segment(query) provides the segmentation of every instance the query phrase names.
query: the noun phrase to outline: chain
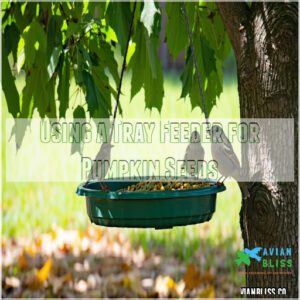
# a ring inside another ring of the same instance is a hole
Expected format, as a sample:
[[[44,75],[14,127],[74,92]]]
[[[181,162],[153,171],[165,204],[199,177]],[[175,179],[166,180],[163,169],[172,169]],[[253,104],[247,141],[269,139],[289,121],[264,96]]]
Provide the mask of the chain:
[[[187,29],[189,37],[190,47],[193,61],[195,68],[198,86],[199,87],[200,97],[202,102],[203,110],[207,124],[209,124],[209,120],[205,102],[204,97],[203,89],[201,84],[200,75],[198,67],[198,65],[195,53],[195,49],[194,47],[192,34],[188,18],[184,1],[182,1],[182,11],[184,16]]]
[[[194,47],[192,34],[188,18],[184,1],[182,1],[182,9],[189,37],[190,43],[191,52],[195,68],[197,80],[198,85],[201,99],[204,113],[206,121],[209,125],[209,120],[205,102],[204,97],[203,89],[201,83],[199,70]],[[119,84],[118,86],[116,102],[114,109],[112,124],[109,140],[110,144],[111,143],[117,112],[120,101],[121,90],[123,78],[126,67],[126,59],[132,30],[134,18],[136,7],[136,2],[134,2],[133,12],[132,13],[132,17],[129,30],[127,42],[124,55],[123,61],[120,78]]]
[[[127,54],[129,46],[130,39],[133,25],[136,7],[136,0],[134,3],[131,21],[129,29],[128,37],[125,50],[122,67],[121,72],[120,79],[118,87],[117,94],[116,103],[114,109],[112,124],[111,130],[109,138],[109,143],[111,143],[114,129],[117,112],[120,101],[121,90],[123,78],[125,72],[126,66],[126,62]]]

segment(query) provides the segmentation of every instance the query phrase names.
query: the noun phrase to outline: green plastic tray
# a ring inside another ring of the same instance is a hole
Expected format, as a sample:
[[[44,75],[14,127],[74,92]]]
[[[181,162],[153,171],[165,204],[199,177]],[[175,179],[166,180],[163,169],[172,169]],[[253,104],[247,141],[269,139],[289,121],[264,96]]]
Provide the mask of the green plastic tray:
[[[87,212],[92,223],[99,225],[111,227],[153,228],[158,229],[172,228],[174,226],[181,226],[205,222],[210,220],[215,210],[216,200],[216,194],[226,189],[224,185],[216,185],[214,182],[210,187],[204,188],[179,191],[149,192],[118,192],[117,190],[127,187],[129,185],[136,183],[136,181],[113,181],[105,180],[105,185],[109,188],[109,192],[100,191],[99,182],[90,182],[86,185],[82,184],[78,187],[76,192],[78,195],[86,197]]]

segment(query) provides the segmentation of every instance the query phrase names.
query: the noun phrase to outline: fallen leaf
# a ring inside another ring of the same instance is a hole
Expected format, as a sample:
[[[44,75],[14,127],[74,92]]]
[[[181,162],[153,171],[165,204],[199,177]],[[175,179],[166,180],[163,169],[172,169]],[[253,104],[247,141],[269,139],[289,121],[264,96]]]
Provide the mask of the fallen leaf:
[[[92,226],[90,226],[86,231],[78,233],[81,239],[87,236],[91,238],[96,241],[100,241],[102,239],[103,233],[102,229],[101,228],[97,228]]]
[[[184,275],[183,279],[185,283],[185,289],[187,290],[191,290],[197,287],[198,287],[201,282],[201,277],[199,272],[196,267],[192,264],[190,264],[187,268],[187,269]]]
[[[37,271],[34,275],[33,277],[29,277],[27,284],[28,288],[32,290],[37,290],[43,288],[44,286],[45,281],[47,280],[51,271],[53,263],[51,258],[49,258],[45,263],[42,268]]]
[[[44,283],[47,279],[49,276],[49,272],[50,274],[53,264],[53,262],[51,258],[49,258],[41,269],[37,272],[36,276],[39,282]]]
[[[95,273],[93,274],[89,274],[87,278],[87,282],[89,290],[90,289],[92,289],[96,288],[97,284],[99,284],[101,282],[101,278],[100,278],[99,274]]]
[[[72,274],[69,272],[64,275],[60,277],[53,278],[52,283],[54,295],[55,294],[63,287],[64,283],[65,284],[72,281]]]
[[[65,253],[65,254],[69,252],[72,248],[69,244],[65,243],[62,243],[64,244],[60,246],[59,249],[61,252]]]
[[[147,296],[146,292],[143,288],[141,278],[139,274],[131,272],[131,273],[126,274],[123,279],[123,286],[135,293],[137,296],[145,298]]]
[[[18,258],[18,265],[20,270],[23,271],[27,269],[28,267],[28,263],[26,257],[24,250]]]
[[[80,280],[80,281],[74,284],[74,290],[80,293],[83,293],[87,291],[88,287],[87,282],[83,280]]]
[[[131,271],[132,269],[132,267],[127,263],[125,262],[121,264],[121,267],[122,271],[126,273]]]
[[[41,248],[43,242],[41,238],[42,237],[37,237],[35,240],[35,245],[37,248]]]
[[[180,280],[177,284],[177,289],[178,295],[182,298],[184,295],[185,285],[184,280]]]
[[[170,277],[168,280],[167,284],[170,294],[171,297],[175,297],[179,296],[179,295],[176,282]]]
[[[39,281],[36,276],[36,273],[33,277],[29,277],[29,278],[26,283],[25,285],[30,289],[30,290],[35,291],[39,289],[43,288],[44,284]]]
[[[36,250],[33,246],[25,246],[24,248],[25,252],[29,254],[29,255],[33,257],[35,256],[37,251]]]
[[[154,285],[154,280],[151,278],[145,278],[143,279],[142,280],[142,284],[143,288],[148,289],[152,289]]]
[[[56,228],[52,228],[50,232],[51,237],[54,242],[57,238],[58,236],[57,228],[56,230]]]
[[[85,298],[144,297],[156,298],[161,297],[186,298],[184,297],[212,298],[216,296],[224,298],[230,298],[240,295],[239,286],[228,277],[228,269],[224,267],[224,262],[228,257],[226,250],[220,248],[214,249],[204,246],[195,254],[195,258],[199,263],[189,266],[178,260],[176,255],[165,256],[163,252],[144,251],[138,243],[133,245],[124,234],[113,234],[109,231],[103,229],[98,231],[96,226],[92,225],[83,231],[56,228],[46,233],[35,236],[32,241],[25,238],[9,238],[2,243],[2,289],[4,298],[14,298],[18,297],[27,298],[39,297],[44,298],[56,298],[61,297],[72,298],[80,296]],[[240,239],[238,243],[230,254],[233,259],[237,251],[243,245]],[[207,270],[202,273],[199,265]]]
[[[211,285],[206,288],[200,291],[197,295],[198,298],[215,298],[215,291],[214,286]]]
[[[65,274],[62,278],[64,283],[71,282],[72,280],[72,274],[69,272]]]
[[[212,284],[214,279],[214,277],[210,272],[206,272],[200,276],[201,283],[203,283]]]
[[[169,276],[165,276],[159,275],[156,279],[154,290],[158,293],[160,297],[170,297],[168,296],[174,297],[174,298],[179,296],[179,294],[177,290],[177,285],[175,281]]]
[[[5,280],[5,289],[12,288],[18,288],[20,285],[20,280],[18,278],[14,277],[6,277]]]

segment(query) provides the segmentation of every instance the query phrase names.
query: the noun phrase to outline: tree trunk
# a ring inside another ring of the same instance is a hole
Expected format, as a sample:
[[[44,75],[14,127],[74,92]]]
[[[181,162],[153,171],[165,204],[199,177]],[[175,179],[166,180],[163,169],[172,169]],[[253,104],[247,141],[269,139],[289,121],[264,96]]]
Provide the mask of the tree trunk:
[[[280,274],[254,275],[250,272],[287,272],[286,268],[279,269],[263,268],[261,263],[251,263],[246,269],[246,277],[247,287],[265,287],[286,288],[288,297],[298,297],[298,3],[259,3],[255,2],[249,7],[244,3],[216,3],[231,41],[236,56],[241,118],[294,118],[295,145],[294,150],[294,170],[295,178],[294,182],[260,183],[249,185],[251,196],[249,200],[243,201],[240,216],[241,229],[245,247],[252,249],[257,246],[265,248],[282,247],[292,247],[292,275]],[[251,169],[258,162],[247,156],[247,151],[242,151],[242,164]]]

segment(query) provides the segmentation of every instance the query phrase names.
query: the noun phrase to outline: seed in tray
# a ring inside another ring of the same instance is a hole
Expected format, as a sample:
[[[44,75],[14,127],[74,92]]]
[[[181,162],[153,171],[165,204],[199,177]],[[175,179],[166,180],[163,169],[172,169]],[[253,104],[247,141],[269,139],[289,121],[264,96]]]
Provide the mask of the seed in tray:
[[[134,184],[131,185],[126,188],[120,189],[119,191],[143,192],[150,191],[167,191],[195,189],[203,188],[207,187],[211,185],[209,182],[196,182],[192,184],[188,182],[151,182],[145,181],[147,182],[141,182]]]

